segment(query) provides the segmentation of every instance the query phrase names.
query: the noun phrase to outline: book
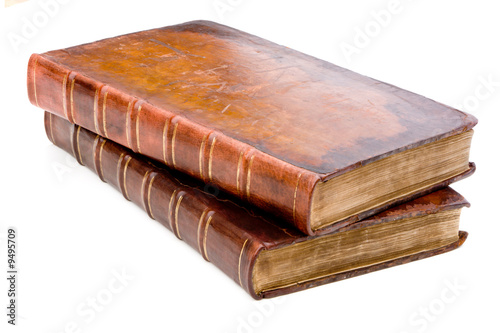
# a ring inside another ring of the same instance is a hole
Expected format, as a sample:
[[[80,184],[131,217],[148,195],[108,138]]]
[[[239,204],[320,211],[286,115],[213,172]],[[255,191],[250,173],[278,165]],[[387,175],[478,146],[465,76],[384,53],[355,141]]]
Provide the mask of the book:
[[[478,122],[473,116],[397,87],[378,81],[263,39],[213,22],[196,21],[178,25],[120,36],[82,45],[31,56],[28,67],[28,92],[31,103],[168,166],[216,186],[252,204],[281,217],[306,234],[324,234],[403,202],[433,191],[473,172],[473,166],[469,164],[469,152],[473,126]]]
[[[465,242],[468,233],[458,230],[461,207],[470,206],[463,197],[448,187],[385,211],[369,218],[346,226],[327,235],[307,236],[277,218],[256,212],[253,206],[222,196],[215,197],[199,182],[182,173],[172,170],[105,138],[50,113],[45,113],[45,129],[50,140],[97,174],[101,180],[118,189],[126,199],[135,202],[151,216],[200,253],[202,257],[219,268],[255,299],[268,298],[309,288],[417,260],[455,249]]]

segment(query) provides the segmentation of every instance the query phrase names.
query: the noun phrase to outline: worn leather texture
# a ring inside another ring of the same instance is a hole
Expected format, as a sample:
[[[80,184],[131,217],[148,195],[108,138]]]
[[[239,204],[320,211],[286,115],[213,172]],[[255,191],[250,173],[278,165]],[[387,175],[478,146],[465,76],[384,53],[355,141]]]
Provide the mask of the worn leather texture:
[[[102,181],[106,182],[120,191],[127,200],[131,200],[145,210],[149,216],[159,222],[201,254],[205,260],[210,261],[256,299],[271,297],[293,292],[423,258],[451,250],[461,245],[465,239],[466,233],[461,232],[459,241],[446,247],[401,258],[364,268],[324,277],[314,280],[280,289],[267,291],[257,295],[253,289],[252,273],[256,258],[263,249],[267,250],[309,240],[319,236],[306,236],[282,221],[269,215],[262,211],[255,211],[251,205],[221,195],[214,197],[212,189],[182,173],[173,171],[99,135],[72,124],[64,119],[45,112],[45,128],[47,135],[52,142],[75,157],[79,163],[86,166],[96,173]],[[388,210],[365,220],[351,224],[335,232],[341,232],[357,228],[364,228],[376,224],[468,206],[470,204],[459,194],[448,187]]]
[[[287,219],[305,233],[312,234],[309,221],[312,193],[318,183],[390,155],[469,130],[478,122],[473,116],[386,83],[378,81],[263,39],[213,22],[196,21],[188,23],[130,34],[31,56],[28,67],[28,95],[33,104],[94,132],[176,169],[215,185],[257,206]]]

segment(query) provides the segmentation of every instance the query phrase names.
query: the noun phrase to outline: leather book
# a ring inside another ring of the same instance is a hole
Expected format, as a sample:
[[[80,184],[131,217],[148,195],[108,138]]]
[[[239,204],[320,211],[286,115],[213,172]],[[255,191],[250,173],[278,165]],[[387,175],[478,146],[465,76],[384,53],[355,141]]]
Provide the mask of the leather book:
[[[430,192],[472,173],[468,160],[472,129],[477,121],[473,116],[386,83],[381,82],[235,29],[208,21],[195,21],[183,24],[134,33],[31,56],[28,67],[28,93],[31,103],[168,166],[221,188],[242,200],[281,217],[306,234],[324,234],[408,200]]]
[[[126,199],[134,202],[145,210],[149,216],[159,222],[188,244],[206,260],[213,263],[239,285],[255,299],[273,297],[348,278],[443,253],[457,248],[465,241],[467,233],[458,230],[458,221],[461,208],[470,205],[463,197],[448,187],[390,209],[364,220],[353,223],[327,235],[307,236],[276,218],[256,212],[252,206],[228,197],[216,197],[204,191],[203,183],[168,168],[107,139],[50,113],[45,113],[45,129],[50,140],[97,174],[101,180],[118,189]]]

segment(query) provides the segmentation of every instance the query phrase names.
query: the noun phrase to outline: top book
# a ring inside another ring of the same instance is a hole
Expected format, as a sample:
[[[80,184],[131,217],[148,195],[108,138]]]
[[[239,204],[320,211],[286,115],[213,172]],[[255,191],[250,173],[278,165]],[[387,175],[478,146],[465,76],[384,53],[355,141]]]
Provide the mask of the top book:
[[[306,234],[326,233],[400,203],[436,189],[473,172],[474,166],[468,162],[472,128],[478,122],[473,116],[394,86],[378,81],[263,39],[213,22],[196,21],[183,24],[129,34],[65,49],[32,55],[28,67],[28,93],[31,102],[37,106],[174,168],[213,184],[259,207],[283,217]]]

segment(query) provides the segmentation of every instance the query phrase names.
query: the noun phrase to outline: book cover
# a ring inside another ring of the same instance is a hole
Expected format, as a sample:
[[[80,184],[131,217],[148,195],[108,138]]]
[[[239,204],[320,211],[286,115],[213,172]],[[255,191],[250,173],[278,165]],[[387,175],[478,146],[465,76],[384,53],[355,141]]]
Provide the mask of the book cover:
[[[227,197],[215,197],[203,190],[203,185],[184,174],[168,169],[111,141],[59,117],[45,113],[45,127],[47,135],[52,142],[69,153],[99,176],[101,180],[118,189],[126,199],[134,202],[144,209],[151,218],[155,219],[196,250],[206,260],[213,263],[255,299],[273,297],[348,278],[424,258],[455,249],[465,241],[467,233],[458,230],[458,217],[461,208],[470,205],[461,195],[448,187],[383,212],[370,218],[351,224],[328,235],[316,236],[307,236],[288,226],[284,221],[256,211],[250,206]],[[269,266],[270,253],[295,249],[301,253],[309,253],[301,260],[287,252],[286,257],[292,256],[293,260],[283,260],[294,266],[299,266],[302,260],[306,272],[315,260],[323,262],[321,268],[316,268],[313,276],[304,275],[303,271],[286,270],[277,287],[275,281],[268,281],[282,262]],[[346,248],[344,235],[351,234],[351,250],[332,255],[328,251]],[[384,238],[370,241],[385,225],[389,228]],[[392,232],[407,236],[404,242],[391,242]],[[423,223],[414,228],[407,222],[422,219]],[[373,249],[364,255],[356,254],[364,247]],[[432,217],[444,214],[439,220],[431,222]],[[343,264],[338,264],[342,257],[347,258]]]
[[[359,74],[246,33],[213,22],[197,21],[168,27],[129,34],[69,48],[32,55],[28,68],[28,95],[33,104],[175,169],[213,184],[254,205],[282,217],[304,233],[311,234],[327,233],[402,202],[437,189],[473,172],[473,166],[468,164],[468,147],[476,119],[472,116],[413,93]],[[457,141],[456,137],[465,142],[459,158],[444,158],[444,152],[429,157],[422,149],[435,143]],[[358,170],[360,175],[370,174],[364,169],[378,162],[380,166],[373,173],[382,175],[375,181],[362,183],[356,197],[345,177]],[[403,167],[390,159],[407,151],[415,168]],[[424,165],[430,170],[428,178],[406,177],[412,169],[417,176]],[[339,213],[355,197],[364,205],[350,207]],[[446,166],[457,159],[457,166],[449,171]],[[388,190],[376,195],[376,189],[384,186]],[[408,180],[390,190],[387,186]],[[337,181],[341,186],[324,186]]]

